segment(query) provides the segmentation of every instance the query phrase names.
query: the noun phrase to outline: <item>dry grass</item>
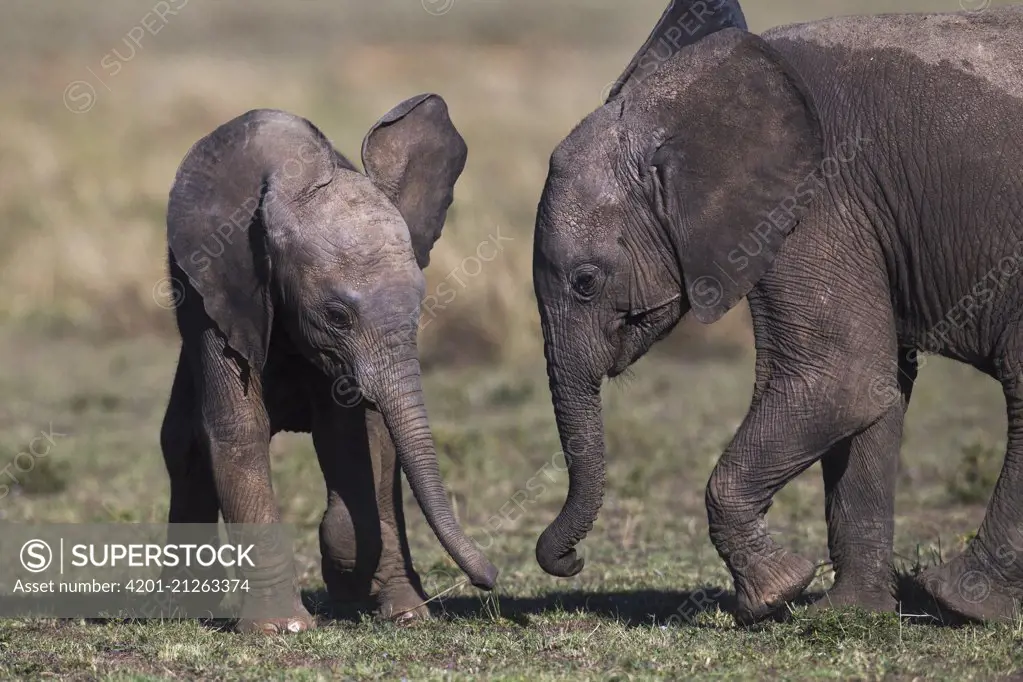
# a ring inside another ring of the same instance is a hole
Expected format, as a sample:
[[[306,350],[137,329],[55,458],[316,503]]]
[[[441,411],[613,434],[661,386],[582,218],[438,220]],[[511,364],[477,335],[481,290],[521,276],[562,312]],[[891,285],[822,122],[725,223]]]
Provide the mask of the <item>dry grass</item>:
[[[245,60],[186,55],[170,59],[139,57],[118,75],[109,92],[98,88],[94,109],[77,116],[54,104],[73,65],[63,61],[36,64],[1,121],[0,155],[6,160],[0,171],[0,217],[7,228],[0,237],[0,289],[10,294],[0,299],[0,314],[10,320],[42,319],[105,334],[134,334],[151,329],[172,334],[171,316],[153,300],[153,286],[164,276],[165,240],[162,218],[167,194],[176,166],[192,142],[219,124],[252,107],[275,107],[302,114],[318,124],[344,153],[357,156],[363,134],[378,117],[403,98],[422,91],[440,91],[450,104],[453,118],[471,145],[469,164],[456,189],[456,202],[428,273],[431,289],[446,280],[456,288],[457,297],[424,331],[427,355],[456,329],[463,344],[484,349],[484,359],[493,359],[498,347],[506,357],[535,351],[539,336],[530,278],[532,220],[551,149],[583,112],[596,106],[603,84],[584,76],[594,71],[591,56],[568,51],[532,52],[509,48],[391,47],[356,47],[323,62]],[[478,263],[465,261],[496,232],[515,240],[477,273]],[[456,87],[444,84],[444,75],[461,72]]]
[[[164,274],[164,212],[167,193],[177,165],[191,143],[221,123],[253,107],[278,107],[303,115],[318,124],[345,154],[356,155],[364,132],[378,116],[405,97],[428,90],[442,93],[470,146],[470,162],[456,189],[456,203],[428,274],[432,288],[452,275],[496,229],[516,240],[458,290],[458,296],[423,333],[425,362],[507,360],[539,353],[538,321],[530,280],[533,217],[552,148],[586,114],[599,105],[602,91],[618,74],[661,10],[661,0],[631,3],[456,0],[387,0],[372,3],[305,1],[300,6],[267,1],[202,3],[176,0],[170,6],[182,8],[134,46],[125,38],[155,24],[149,0],[113,0],[102,5],[61,6],[6,0],[7,21],[0,31],[7,59],[0,69],[0,89],[5,101],[0,120],[0,320],[37,323],[107,337],[151,331],[174,335],[171,315],[154,301],[153,288]],[[747,312],[740,310],[712,329],[687,321],[661,351],[680,353],[750,348]],[[885,4],[831,0],[808,10],[790,2],[765,3],[747,10],[753,28],[861,9],[891,9]],[[95,91],[94,105],[85,113],[71,113],[61,100],[67,85],[79,79]],[[919,1],[901,4],[900,9],[955,9],[955,4]],[[424,9],[449,7],[449,12],[434,17]]]

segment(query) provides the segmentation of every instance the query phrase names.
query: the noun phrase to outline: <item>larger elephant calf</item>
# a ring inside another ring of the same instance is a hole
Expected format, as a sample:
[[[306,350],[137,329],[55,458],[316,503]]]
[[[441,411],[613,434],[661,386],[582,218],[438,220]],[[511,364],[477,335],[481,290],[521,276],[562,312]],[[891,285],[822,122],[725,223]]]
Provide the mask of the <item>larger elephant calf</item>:
[[[601,504],[604,469],[600,384],[633,364],[687,312],[710,324],[748,295],[756,338],[756,380],[751,409],[711,475],[706,495],[711,539],[734,577],[740,622],[756,621],[803,591],[814,575],[814,565],[776,545],[763,521],[776,491],[819,459],[825,478],[829,547],[838,574],[828,602],[892,609],[893,500],[898,448],[920,348],[968,363],[1002,382],[1009,418],[1007,457],[982,525],[964,554],[925,573],[922,585],[943,608],[971,620],[1018,618],[1023,576],[1023,278],[1023,140],[1023,7],[968,13],[837,18],[750,34],[737,3],[723,0],[672,2],[601,108],[589,115],[553,152],[535,228],[534,275],[556,420],[570,464],[569,499],[537,544],[537,559],[548,573],[569,577],[583,568],[573,548],[591,528]]]
[[[176,312],[183,344],[160,440],[171,482],[170,534],[183,523],[216,523],[220,512],[228,524],[266,524],[282,520],[271,486],[268,445],[274,432],[311,432],[330,496],[320,532],[324,577],[332,597],[375,598],[385,616],[422,615],[425,596],[412,566],[405,537],[397,459],[432,529],[474,585],[490,590],[498,572],[458,527],[441,481],[421,389],[416,335],[430,249],[439,236],[468,152],[440,96],[424,94],[401,103],[382,118],[365,137],[362,153],[366,174],[359,173],[308,120],[280,111],[254,110],[224,124],[194,145],[180,166],[170,196],[167,219],[170,270],[181,300]],[[289,617],[242,619],[242,630],[300,631],[314,625],[296,594]],[[279,589],[295,590],[290,580]]]

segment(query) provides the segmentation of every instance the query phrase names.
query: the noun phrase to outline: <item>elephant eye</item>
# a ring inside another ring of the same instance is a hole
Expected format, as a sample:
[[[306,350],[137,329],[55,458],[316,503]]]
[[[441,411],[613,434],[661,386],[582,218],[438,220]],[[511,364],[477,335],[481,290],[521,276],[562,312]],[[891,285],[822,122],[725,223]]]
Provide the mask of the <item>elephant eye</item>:
[[[336,328],[340,330],[347,331],[351,329],[354,325],[354,314],[348,306],[341,304],[327,306],[327,315],[331,324]]]
[[[588,300],[594,297],[599,290],[600,282],[600,272],[598,268],[592,265],[580,265],[572,274],[571,284],[574,291],[578,296],[584,300]]]

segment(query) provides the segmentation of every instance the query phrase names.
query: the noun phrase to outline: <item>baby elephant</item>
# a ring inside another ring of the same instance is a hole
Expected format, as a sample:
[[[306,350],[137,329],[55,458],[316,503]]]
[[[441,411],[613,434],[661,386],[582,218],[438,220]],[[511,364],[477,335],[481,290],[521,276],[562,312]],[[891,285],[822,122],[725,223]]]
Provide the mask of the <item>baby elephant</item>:
[[[562,511],[537,542],[538,563],[551,574],[570,577],[583,568],[574,546],[590,531],[601,505],[605,470],[600,391],[603,376],[619,376],[691,311],[700,322],[713,323],[747,296],[756,340],[756,379],[749,411],[708,481],[706,496],[710,537],[734,578],[738,621],[747,623],[765,618],[802,593],[815,575],[815,564],[782,548],[767,531],[765,516],[777,491],[818,460],[823,468],[829,546],[837,581],[820,604],[894,610],[893,536],[895,483],[903,424],[922,350],[967,363],[1002,383],[1009,426],[1005,461],[979,532],[961,555],[922,574],[921,586],[939,608],[958,619],[1018,621],[1023,592],[1023,389],[1023,173],[1023,6],[956,13],[846,17],[750,33],[736,0],[674,0],[608,96],[555,150],[537,214],[533,271],[557,426],[570,459],[568,496]]]
[[[412,564],[405,535],[397,459],[434,533],[475,586],[490,590],[498,572],[456,524],[440,475],[421,390],[416,331],[430,249],[439,236],[468,152],[439,95],[425,94],[406,100],[385,115],[365,136],[362,152],[364,176],[307,120],[278,110],[253,110],[221,126],[193,146],[180,166],[170,196],[167,219],[171,284],[175,289],[177,321],[183,343],[160,441],[171,482],[170,524],[217,523],[219,511],[227,524],[268,524],[282,521],[271,487],[269,441],[278,431],[311,432],[328,492],[328,507],[320,526],[323,576],[332,599],[375,598],[383,616],[426,616],[423,591]],[[292,567],[285,585],[294,603],[290,618],[243,618],[237,626],[243,631],[296,632],[315,626],[294,588]],[[169,543],[185,527],[171,525]]]

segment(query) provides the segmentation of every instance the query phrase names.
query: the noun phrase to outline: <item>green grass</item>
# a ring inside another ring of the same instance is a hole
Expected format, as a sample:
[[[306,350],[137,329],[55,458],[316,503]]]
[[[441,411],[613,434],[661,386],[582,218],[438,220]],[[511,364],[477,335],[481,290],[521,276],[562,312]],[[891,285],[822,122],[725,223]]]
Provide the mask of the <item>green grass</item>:
[[[910,605],[903,616],[829,612],[811,617],[797,605],[791,621],[742,630],[728,616],[730,582],[708,539],[702,492],[713,463],[745,412],[753,375],[750,359],[683,361],[662,357],[642,360],[628,384],[605,387],[609,483],[599,522],[582,546],[588,565],[575,579],[557,580],[541,572],[533,556],[535,539],[563,501],[566,486],[541,363],[432,372],[424,380],[443,471],[463,525],[502,570],[499,590],[487,599],[463,582],[407,494],[412,553],[429,592],[437,595],[434,622],[402,628],[354,612],[332,613],[323,608],[316,530],[326,497],[308,436],[279,436],[273,443],[274,483],[285,517],[298,528],[297,561],[308,604],[319,609],[320,628],[306,635],[266,638],[215,631],[195,622],[102,623],[13,620],[0,622],[0,677],[35,678],[50,674],[82,679],[250,679],[405,678],[412,679],[993,679],[1023,668],[1023,624],[952,629],[938,626]],[[35,521],[163,521],[169,494],[158,445],[158,431],[177,354],[175,345],[159,337],[98,344],[10,330],[0,334],[0,356],[20,358],[0,369],[0,442],[21,445],[52,425],[55,443],[46,460],[62,485],[31,486],[0,499],[0,519]],[[1004,413],[997,384],[961,366],[934,360],[922,372],[908,420],[898,501],[897,552],[904,571],[947,558],[960,549],[983,515],[983,504],[949,495],[950,484],[964,474],[964,460],[979,444],[998,452],[1004,445]],[[818,562],[827,560],[820,472],[817,465],[784,489],[768,518],[779,541]],[[828,584],[827,570],[810,588],[816,594]]]

